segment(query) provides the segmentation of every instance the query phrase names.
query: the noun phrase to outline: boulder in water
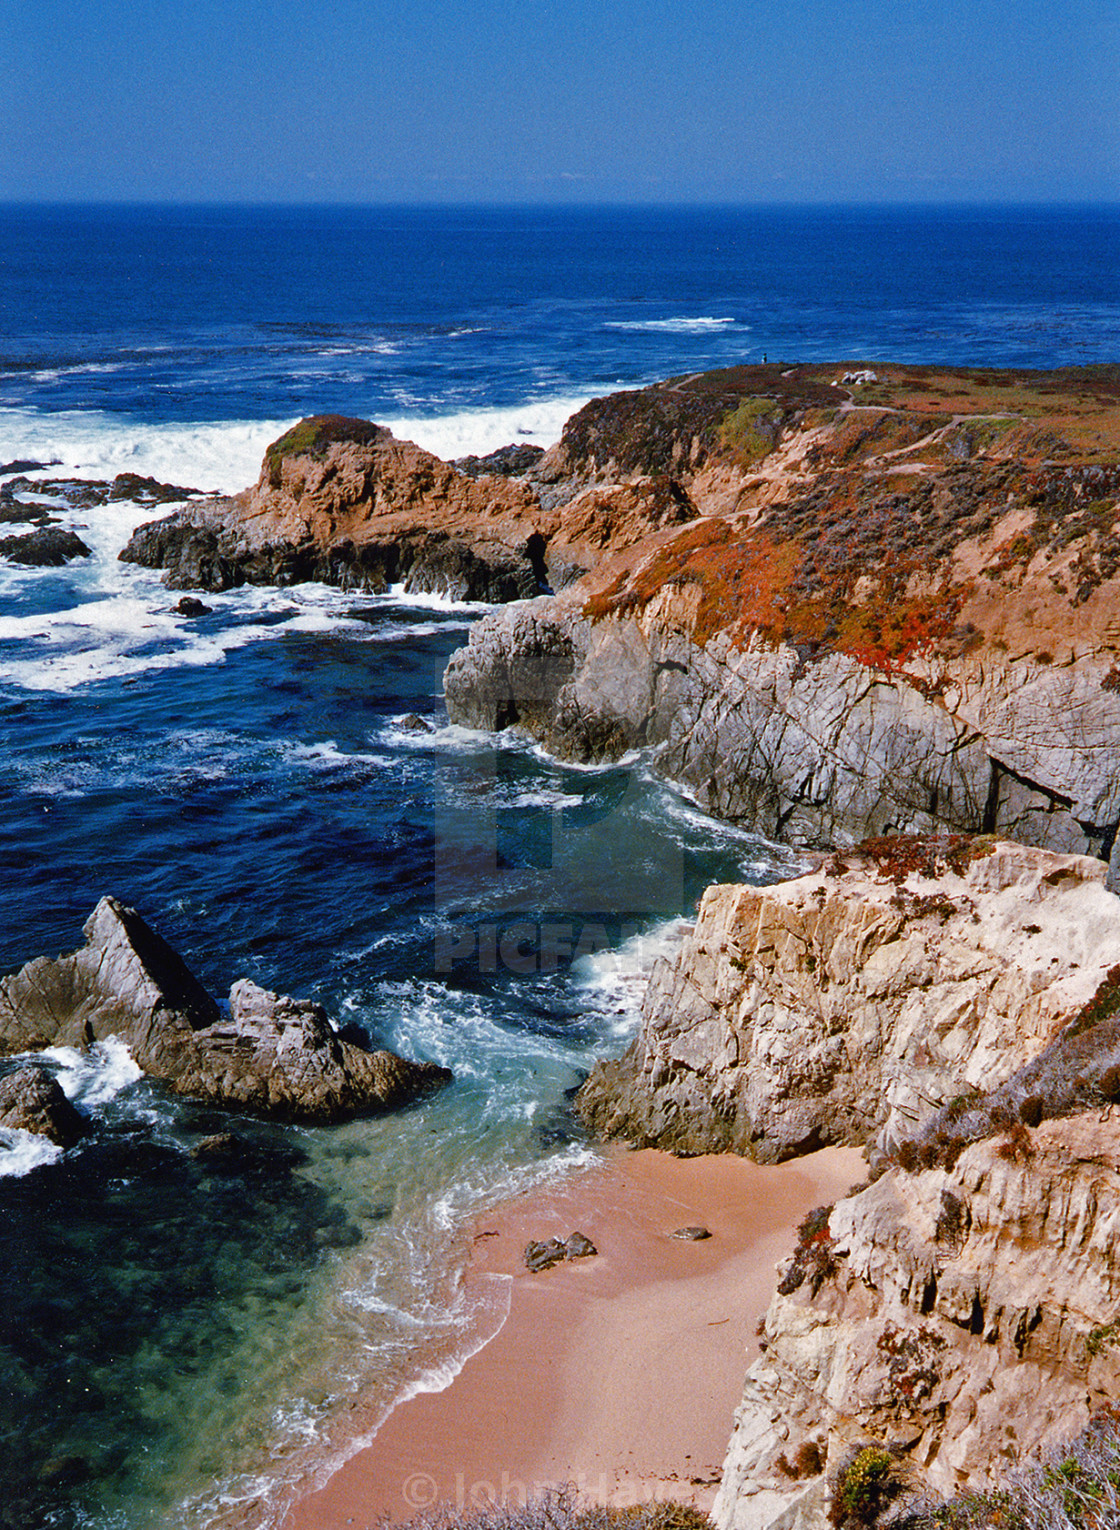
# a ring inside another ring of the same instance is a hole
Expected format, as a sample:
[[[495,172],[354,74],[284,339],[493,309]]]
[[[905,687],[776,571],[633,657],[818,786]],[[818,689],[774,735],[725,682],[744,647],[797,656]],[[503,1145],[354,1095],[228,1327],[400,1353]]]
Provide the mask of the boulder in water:
[[[58,567],[77,557],[89,557],[92,551],[74,532],[53,527],[43,527],[27,535],[0,538],[0,555],[15,563],[31,566]]]
[[[36,1133],[64,1148],[72,1147],[89,1130],[86,1121],[69,1101],[54,1077],[46,1068],[29,1064],[0,1078],[0,1126]]]
[[[233,985],[227,1018],[174,951],[147,924],[137,912],[105,896],[85,924],[86,945],[55,960],[40,957],[0,982],[0,1054],[37,1050],[60,1044],[86,1049],[96,1041],[117,1035],[143,1070],[178,1094],[283,1120],[326,1123],[399,1107],[450,1081],[451,1072],[434,1064],[409,1061],[387,1051],[371,1052],[342,1039],[320,1005],[267,992],[246,979]]]

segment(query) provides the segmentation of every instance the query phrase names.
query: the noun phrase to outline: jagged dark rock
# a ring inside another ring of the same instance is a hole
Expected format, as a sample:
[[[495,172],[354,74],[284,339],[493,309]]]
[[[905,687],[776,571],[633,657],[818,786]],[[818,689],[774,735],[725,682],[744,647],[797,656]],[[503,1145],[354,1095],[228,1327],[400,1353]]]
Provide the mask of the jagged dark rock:
[[[130,500],[155,503],[170,503],[182,501],[201,494],[201,490],[166,484],[151,477],[122,472],[115,477],[108,493],[108,501]]]
[[[24,536],[0,538],[0,555],[15,563],[29,566],[58,567],[75,558],[91,556],[91,550],[74,532],[46,526]]]
[[[63,1044],[83,1049],[113,1034],[125,1043],[140,1068],[179,1094],[280,1119],[323,1123],[399,1107],[450,1081],[451,1073],[436,1064],[409,1062],[386,1051],[369,1052],[341,1038],[320,1005],[267,992],[245,979],[232,986],[228,1019],[173,950],[135,912],[109,897],[102,899],[85,925],[86,945],[56,960],[40,957],[0,982],[0,1054],[14,1054]]]
[[[44,507],[29,505],[0,493],[0,524],[26,524],[44,526],[56,523],[58,518]]]
[[[565,1240],[555,1237],[547,1240],[530,1242],[525,1251],[524,1258],[525,1266],[534,1274],[564,1261],[596,1256],[598,1252],[592,1241],[580,1232],[574,1232]]]
[[[70,1148],[88,1132],[88,1123],[70,1102],[54,1077],[47,1068],[37,1065],[28,1065],[0,1077],[0,1126],[27,1131],[42,1135],[63,1148]]]
[[[5,476],[11,474],[24,474],[35,471],[45,470],[51,467],[59,465],[58,459],[52,459],[47,462],[43,462],[26,459],[18,459],[0,465],[0,476]]]
[[[196,598],[184,596],[172,607],[173,613],[192,618],[198,618],[212,613],[213,608],[205,604]]]
[[[523,475],[537,464],[544,455],[544,448],[530,443],[523,442],[502,447],[484,456],[470,455],[453,461],[451,465],[458,471],[473,478],[491,475],[515,477]]]

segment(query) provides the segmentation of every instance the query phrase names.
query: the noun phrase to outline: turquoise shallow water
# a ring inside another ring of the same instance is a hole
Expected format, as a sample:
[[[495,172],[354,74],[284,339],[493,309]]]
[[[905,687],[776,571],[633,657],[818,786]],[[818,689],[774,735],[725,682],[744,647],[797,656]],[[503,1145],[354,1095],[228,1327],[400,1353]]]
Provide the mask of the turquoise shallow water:
[[[352,1402],[371,1414],[414,1386],[436,1382],[503,1316],[500,1284],[469,1310],[457,1284],[470,1216],[514,1189],[567,1172],[588,1155],[567,1098],[594,1056],[621,1048],[634,1026],[643,970],[672,943],[709,880],[779,876],[790,861],[746,834],[714,823],[650,776],[639,757],[602,772],[560,767],[524,743],[449,728],[438,696],[443,665],[479,610],[307,588],[217,595],[203,623],[177,618],[156,575],[115,560],[142,512],[128,502],[84,512],[58,508],[95,554],[60,571],[0,567],[0,970],[74,946],[97,897],[108,891],[139,908],[219,997],[238,976],[321,1001],[355,1035],[451,1066],[453,1087],[403,1115],[315,1132],[234,1121],[250,1148],[235,1167],[189,1156],[199,1137],[230,1121],[165,1097],[117,1051],[51,1060],[96,1129],[82,1148],[54,1157],[20,1139],[0,1140],[0,1528],[219,1527],[239,1516],[270,1524],[292,1478],[344,1439]],[[500,212],[0,209],[0,464],[31,455],[87,477],[132,470],[203,488],[239,489],[255,477],[264,446],[302,412],[334,410],[376,418],[448,456],[524,437],[548,444],[576,404],[612,387],[768,355],[1051,364],[1115,358],[1120,331],[1116,213],[1102,210]],[[401,726],[416,711],[432,732]]]

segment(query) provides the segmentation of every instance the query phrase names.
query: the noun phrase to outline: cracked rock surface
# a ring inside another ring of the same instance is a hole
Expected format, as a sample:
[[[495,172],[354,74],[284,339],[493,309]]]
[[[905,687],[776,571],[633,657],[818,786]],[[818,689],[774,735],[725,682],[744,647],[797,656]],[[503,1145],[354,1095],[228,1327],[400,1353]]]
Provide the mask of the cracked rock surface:
[[[1120,963],[1120,901],[1105,889],[1102,863],[995,841],[957,872],[944,865],[934,878],[913,874],[896,883],[872,861],[853,858],[842,873],[826,863],[818,872],[770,887],[719,885],[707,889],[694,929],[675,958],[658,962],[650,977],[639,1035],[621,1058],[597,1063],[576,1099],[580,1114],[598,1133],[687,1154],[729,1150],[774,1162],[826,1145],[872,1145],[884,1151],[909,1138],[943,1103],[971,1088],[992,1089],[1041,1052],[1071,1016],[1092,999],[1111,968]]]

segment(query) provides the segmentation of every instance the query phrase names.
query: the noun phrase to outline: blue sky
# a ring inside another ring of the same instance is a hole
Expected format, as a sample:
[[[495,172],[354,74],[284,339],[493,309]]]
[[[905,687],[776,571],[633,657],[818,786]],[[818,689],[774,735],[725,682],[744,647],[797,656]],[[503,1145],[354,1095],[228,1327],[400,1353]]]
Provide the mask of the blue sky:
[[[1120,6],[1113,0],[1001,0],[738,0],[396,0],[18,0],[0,0],[4,89],[0,96],[0,199],[204,201],[903,201],[1120,199]]]

